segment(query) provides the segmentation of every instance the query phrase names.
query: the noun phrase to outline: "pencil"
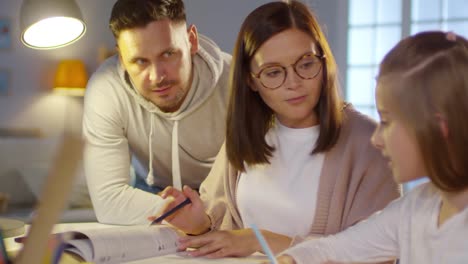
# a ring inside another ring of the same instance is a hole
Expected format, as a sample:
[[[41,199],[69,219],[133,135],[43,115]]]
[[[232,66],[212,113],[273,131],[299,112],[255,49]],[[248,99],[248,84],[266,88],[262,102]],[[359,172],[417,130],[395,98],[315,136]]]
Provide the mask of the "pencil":
[[[278,264],[278,263],[273,253],[267,243],[265,239],[261,233],[258,228],[255,224],[251,224],[251,226],[250,226],[254,232],[254,233],[262,248],[266,255],[270,261],[271,264]]]
[[[185,200],[170,210],[154,220],[154,221],[151,222],[151,226],[152,225],[156,224],[162,221],[166,218],[174,213],[178,210],[182,208],[186,205],[191,203],[191,200],[188,198],[185,199]]]

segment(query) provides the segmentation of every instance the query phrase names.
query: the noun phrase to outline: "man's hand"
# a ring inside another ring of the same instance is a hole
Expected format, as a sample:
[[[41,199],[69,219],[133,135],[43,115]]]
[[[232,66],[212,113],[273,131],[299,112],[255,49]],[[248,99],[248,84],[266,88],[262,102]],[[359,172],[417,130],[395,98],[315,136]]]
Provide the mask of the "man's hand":
[[[182,202],[187,198],[191,199],[191,203],[183,207],[173,214],[165,218],[165,221],[184,232],[190,234],[201,234],[208,231],[211,225],[210,219],[205,212],[203,203],[200,198],[197,192],[193,190],[188,186],[184,186],[182,191],[176,189],[172,187],[168,187],[158,194],[165,199],[169,197],[173,199],[171,202],[169,202],[160,214],[161,215],[170,210]],[[148,217],[148,220],[153,221],[160,215]]]

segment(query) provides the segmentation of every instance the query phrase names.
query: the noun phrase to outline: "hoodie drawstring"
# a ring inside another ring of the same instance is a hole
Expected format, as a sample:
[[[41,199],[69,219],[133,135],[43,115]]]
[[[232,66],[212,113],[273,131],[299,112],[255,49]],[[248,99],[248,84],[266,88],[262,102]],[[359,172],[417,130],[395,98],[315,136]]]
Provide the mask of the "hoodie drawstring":
[[[180,168],[179,154],[178,133],[178,127],[179,121],[175,119],[172,134],[172,169],[173,183],[173,187],[179,190],[182,190],[182,186]],[[151,118],[150,126],[149,145],[149,172],[147,176],[146,181],[148,185],[154,185],[153,166],[152,160],[153,158],[152,146],[153,126],[153,118]]]
[[[179,150],[178,137],[178,125],[179,121],[177,119],[175,122],[174,120],[174,125],[172,133],[172,165],[173,187],[179,190],[182,190],[181,176],[180,171]]]
[[[146,183],[151,186],[154,184],[153,168],[153,164],[152,162],[153,158],[152,145],[153,127],[153,117],[151,117],[150,125],[149,144],[149,171],[146,179]]]
[[[225,74],[226,68],[231,60],[231,56],[221,51],[217,45],[212,40],[200,34],[198,36],[199,44],[199,48],[197,53],[192,62],[194,65],[193,78],[190,89],[180,109],[175,112],[167,113],[158,108],[155,104],[141,95],[122,65],[119,61],[117,56],[113,58],[112,63],[118,64],[118,73],[125,89],[142,108],[147,111],[150,119],[150,132],[148,141],[149,156],[148,173],[145,180],[148,185],[154,186],[156,179],[153,174],[153,163],[152,138],[154,133],[158,133],[158,124],[173,121],[174,125],[172,132],[171,159],[172,157],[172,177],[173,187],[181,189],[182,185],[180,163],[178,137],[178,122],[186,118],[192,118],[190,115],[200,108],[209,105],[209,107],[215,109],[219,103],[225,104],[224,90]],[[198,165],[183,163],[185,169]],[[165,147],[168,142],[164,135],[165,142],[161,142]],[[192,178],[197,175],[190,175],[186,178]],[[155,119],[155,115],[159,116],[161,120]],[[204,168],[205,164],[198,164]],[[170,176],[163,174],[164,178]],[[141,114],[146,118],[146,113]],[[191,159],[188,155],[185,159]],[[137,121],[131,120],[132,124]],[[156,175],[158,172],[158,168],[156,168]],[[201,79],[199,76],[205,76]],[[169,132],[162,128],[165,132]]]

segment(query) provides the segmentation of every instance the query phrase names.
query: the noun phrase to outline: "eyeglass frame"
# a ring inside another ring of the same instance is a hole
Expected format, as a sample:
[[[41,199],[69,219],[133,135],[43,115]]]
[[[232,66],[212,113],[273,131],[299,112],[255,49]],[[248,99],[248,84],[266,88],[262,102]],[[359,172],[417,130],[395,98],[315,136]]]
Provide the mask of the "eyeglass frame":
[[[321,71],[322,71],[323,65],[323,61],[326,57],[325,55],[321,55],[311,52],[303,55],[299,58],[292,64],[286,66],[279,64],[266,67],[262,69],[256,74],[252,72],[250,72],[251,76],[259,80],[263,87],[272,90],[278,89],[280,87],[286,82],[288,71],[287,72],[287,67],[292,66],[293,69],[297,76],[304,80],[309,80],[313,79],[318,76]],[[296,69],[296,67],[297,63],[303,59],[309,56],[314,56],[320,60],[321,64],[320,69],[313,77],[309,78],[305,78],[298,73]],[[260,77],[263,71],[271,67],[280,67],[284,70],[285,74],[284,78],[281,84],[276,87],[271,88],[264,85]]]

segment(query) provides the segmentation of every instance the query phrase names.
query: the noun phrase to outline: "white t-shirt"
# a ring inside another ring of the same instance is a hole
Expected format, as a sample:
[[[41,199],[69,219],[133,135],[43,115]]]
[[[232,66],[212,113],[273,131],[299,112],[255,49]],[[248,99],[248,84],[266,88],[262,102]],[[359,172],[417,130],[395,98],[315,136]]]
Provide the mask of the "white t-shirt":
[[[247,167],[246,172],[241,174],[238,184],[237,199],[238,207],[245,227],[249,227],[253,223],[261,229],[265,229],[277,233],[289,236],[304,236],[309,234],[315,212],[319,180],[325,155],[323,153],[311,155],[319,134],[319,126],[300,129],[294,129],[282,126],[277,119],[276,125],[266,134],[266,141],[270,146],[274,146],[275,150],[269,164]]]
[[[383,210],[375,214],[368,219],[357,224],[338,234],[319,239],[312,239],[301,243],[281,253],[293,256],[297,264],[309,263],[307,264],[320,263],[329,260],[341,262],[361,262],[366,261],[375,262],[399,258],[401,264],[412,264],[416,263],[433,264],[449,263],[454,264],[468,264],[468,208],[451,217],[442,226],[438,227],[438,219],[442,197],[430,182],[417,187],[402,198],[394,201]]]

